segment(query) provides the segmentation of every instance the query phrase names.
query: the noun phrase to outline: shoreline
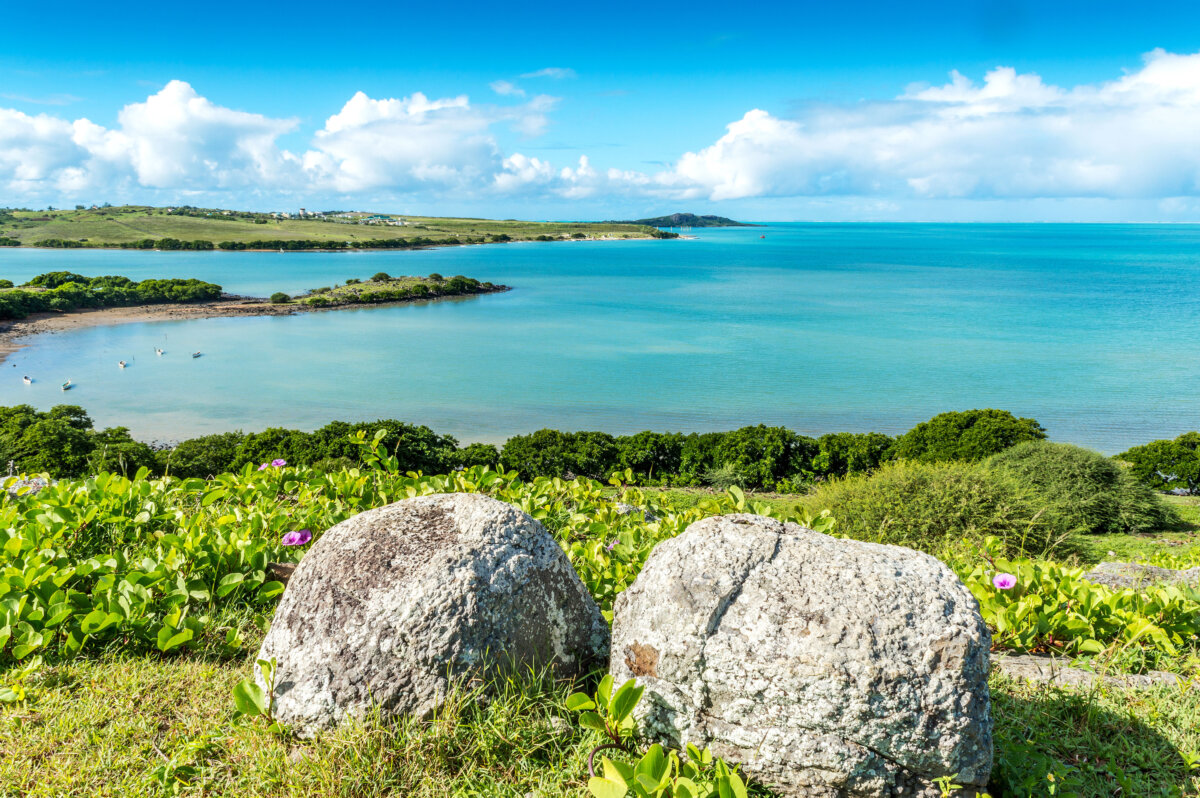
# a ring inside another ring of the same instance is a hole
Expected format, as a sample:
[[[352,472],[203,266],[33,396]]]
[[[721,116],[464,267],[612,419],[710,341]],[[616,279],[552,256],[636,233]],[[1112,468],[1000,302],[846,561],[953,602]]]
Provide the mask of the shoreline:
[[[0,363],[27,345],[23,340],[34,336],[55,334],[102,326],[113,326],[122,324],[196,320],[215,318],[268,316],[290,316],[308,313],[403,305],[418,302],[427,302],[505,292],[513,289],[507,286],[499,286],[495,289],[471,293],[417,298],[377,303],[347,303],[322,307],[316,307],[303,304],[272,304],[266,299],[229,295],[210,302],[140,305],[82,309],[66,312],[48,312],[32,314],[23,319],[0,321]]]

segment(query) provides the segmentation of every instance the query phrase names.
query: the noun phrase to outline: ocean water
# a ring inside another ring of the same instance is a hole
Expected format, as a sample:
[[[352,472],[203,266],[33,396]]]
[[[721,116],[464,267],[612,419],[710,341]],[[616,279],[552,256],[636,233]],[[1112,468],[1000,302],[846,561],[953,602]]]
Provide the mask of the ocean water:
[[[1200,426],[1200,225],[775,224],[760,228],[697,230],[695,240],[508,244],[401,252],[333,253],[171,253],[106,251],[0,250],[0,275],[18,282],[50,269],[145,277],[195,276],[250,296],[297,291],[376,273],[465,275],[513,286],[512,292],[440,302],[274,317],[126,324],[37,337],[0,367],[0,405],[79,403],[102,425],[125,425],[144,440],[174,440],[210,432],[283,426],[312,429],[334,419],[398,418],[428,425],[465,441],[497,441],[539,428],[708,431],[757,423],[780,424],[810,435],[842,430],[899,433],[942,410],[997,407],[1040,420],[1053,438],[1112,452]],[[57,386],[67,378],[79,387],[65,395]]]

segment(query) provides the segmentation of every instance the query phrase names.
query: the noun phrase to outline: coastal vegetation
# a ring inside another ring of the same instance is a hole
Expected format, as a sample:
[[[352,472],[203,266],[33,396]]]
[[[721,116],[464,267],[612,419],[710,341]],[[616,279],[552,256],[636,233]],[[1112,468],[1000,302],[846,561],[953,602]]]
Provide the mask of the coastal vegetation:
[[[353,278],[341,286],[318,288],[294,299],[295,303],[318,308],[365,304],[373,304],[497,292],[508,290],[508,287],[457,275],[447,278],[434,274],[424,278],[416,277],[393,277],[380,273],[365,281]],[[284,304],[290,301],[284,295],[276,294],[270,298],[273,303]]]
[[[654,238],[675,237],[646,225],[623,223],[565,223],[385,215],[352,212],[268,213],[183,207],[107,206],[66,210],[7,209],[0,212],[0,239],[15,245],[63,248],[114,248],[180,250],[285,250],[403,248],[439,245],[496,243],[526,240],[571,240],[577,238]]]
[[[615,473],[606,481],[533,477],[477,466],[440,476],[405,473],[416,464],[438,466],[451,441],[417,427],[330,429],[325,438],[354,465],[296,466],[265,437],[253,452],[264,459],[207,478],[100,473],[50,484],[11,481],[0,511],[0,666],[1,791],[11,794],[284,795],[608,795],[587,780],[587,753],[610,737],[580,722],[577,693],[595,693],[595,680],[561,681],[549,673],[518,673],[491,695],[465,684],[436,717],[354,723],[307,741],[235,709],[234,688],[249,675],[258,644],[283,587],[272,564],[295,562],[323,531],[358,512],[410,496],[464,491],[485,493],[529,512],[557,539],[603,611],[633,581],[654,546],[710,514],[749,512],[796,520],[827,532],[871,541],[882,534],[834,511],[814,513],[822,495],[755,497],[738,490],[685,494],[635,486],[632,472]],[[902,543],[941,556],[974,592],[999,652],[1057,652],[1107,674],[1163,668],[1179,674],[1180,684],[1140,690],[1105,683],[1083,692],[1017,682],[997,672],[991,677],[996,761],[989,792],[992,796],[1191,795],[1200,787],[1200,692],[1187,686],[1197,675],[1200,591],[1184,586],[1143,591],[1111,589],[1084,581],[1081,566],[1097,558],[1086,542],[1097,537],[1131,557],[1179,568],[1200,563],[1200,546],[1167,531],[1147,540],[1126,535],[1069,533],[1082,544],[1051,560],[1015,536],[956,539],[927,524],[909,524]],[[828,482],[854,494],[872,477],[904,485],[903,466],[934,473],[964,467],[952,479],[969,482],[987,467],[987,461],[885,464],[875,475]],[[937,508],[944,516],[973,512],[969,491]],[[892,508],[898,522],[923,509],[915,501]],[[616,502],[632,504],[644,512],[618,513]],[[1158,537],[1185,543],[1168,549],[1154,545]],[[245,439],[226,439],[224,449],[236,452]],[[750,795],[771,795],[760,785],[750,785]]]
[[[8,286],[0,291],[0,319],[21,319],[33,313],[52,311],[66,312],[84,308],[98,308],[124,306],[202,302],[215,300],[221,296],[221,286],[194,279],[151,279],[136,281],[120,276],[89,277],[65,271],[56,271],[37,276],[24,285],[17,287]]]

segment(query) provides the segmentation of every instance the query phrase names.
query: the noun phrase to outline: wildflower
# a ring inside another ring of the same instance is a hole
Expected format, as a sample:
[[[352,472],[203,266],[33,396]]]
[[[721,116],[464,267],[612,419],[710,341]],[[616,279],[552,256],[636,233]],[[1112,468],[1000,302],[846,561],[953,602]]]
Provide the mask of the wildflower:
[[[312,540],[313,536],[310,530],[306,529],[288,532],[283,536],[281,541],[283,546],[299,546],[307,544]]]
[[[1016,585],[1016,578],[1014,575],[1007,573],[999,573],[992,578],[993,585],[997,588],[1003,590],[1007,590]]]
[[[272,460],[270,465],[279,468],[286,466],[286,460],[279,458]]]
[[[614,539],[605,547],[607,551],[611,551],[617,546],[619,541],[616,539]]]
[[[261,471],[265,470],[270,467],[270,464],[266,463],[261,463],[257,470]]]
[[[295,546],[304,545],[308,543],[312,540],[313,536],[309,529],[304,529],[289,532],[283,535],[281,541],[284,546]]]

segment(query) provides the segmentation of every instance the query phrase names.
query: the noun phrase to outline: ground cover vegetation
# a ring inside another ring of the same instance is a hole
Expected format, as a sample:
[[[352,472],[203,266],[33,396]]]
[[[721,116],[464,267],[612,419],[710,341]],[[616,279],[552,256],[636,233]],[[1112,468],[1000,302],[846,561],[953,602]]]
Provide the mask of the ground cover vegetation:
[[[194,279],[151,279],[136,281],[120,276],[89,277],[65,271],[57,271],[36,276],[24,285],[15,288],[10,281],[2,281],[8,285],[0,284],[0,319],[21,319],[33,313],[52,311],[66,312],[84,308],[96,308],[141,305],[202,302],[215,300],[221,296],[221,286]]]
[[[288,436],[263,437],[239,454],[245,436],[210,441],[244,463],[208,478],[108,472],[47,484],[9,481],[0,514],[0,795],[199,795],[610,796],[636,767],[668,795],[740,795],[723,764],[694,751],[697,772],[685,771],[673,754],[630,743],[629,709],[637,696],[595,679],[564,683],[549,672],[515,674],[489,696],[466,684],[434,718],[356,722],[313,740],[299,740],[258,717],[234,692],[248,678],[259,639],[284,585],[273,579],[272,563],[297,561],[324,530],[360,511],[412,496],[461,490],[487,493],[535,516],[555,536],[609,620],[614,599],[635,577],[654,546],[707,515],[739,511],[792,519],[829,533],[920,548],[942,557],[970,586],[1000,650],[1066,653],[1101,671],[1165,668],[1180,674],[1180,685],[1135,692],[1108,685],[1077,693],[992,677],[997,761],[989,791],[994,796],[1194,795],[1200,787],[1200,692],[1187,684],[1196,677],[1200,592],[1180,586],[1147,591],[1113,590],[1084,582],[1081,569],[1098,550],[1067,545],[1075,539],[1176,568],[1200,562],[1200,545],[1156,546],[1157,539],[1107,533],[1090,506],[1054,524],[1069,540],[1008,525],[997,535],[995,518],[1012,520],[994,499],[976,509],[983,474],[1017,480],[1013,458],[1036,461],[1027,470],[1052,485],[1047,463],[1069,462],[1064,479],[1076,479],[1082,460],[1100,488],[1114,490],[1090,458],[1042,442],[972,462],[884,463],[875,473],[828,480],[804,496],[749,496],[735,485],[722,492],[639,487],[632,468],[600,480],[534,477],[477,465],[439,476],[422,475],[442,468],[450,440],[418,426],[338,426],[323,433],[333,459],[320,468],[288,462]],[[596,781],[588,778],[587,755],[615,735],[637,751],[610,750]],[[29,426],[58,420],[82,432],[90,427],[80,411],[57,409]],[[854,496],[861,508],[891,507],[878,524],[857,521]],[[914,495],[950,496],[926,512]],[[1194,534],[1191,528],[1161,535],[1181,544]],[[680,792],[682,779],[715,792]],[[616,502],[633,504],[651,514],[621,512]],[[771,794],[751,783],[748,795]]]
[[[427,217],[395,217],[364,213],[322,212],[302,216],[187,207],[161,208],[142,206],[79,207],[69,210],[0,209],[0,238],[13,242],[3,245],[72,248],[194,249],[263,249],[278,250],[399,248],[455,244],[491,243],[524,240],[566,240],[574,238],[672,238],[676,236],[645,225],[621,223],[563,223]]]
[[[423,278],[406,276],[393,277],[384,273],[378,273],[366,280],[354,278],[348,279],[344,285],[318,288],[293,299],[281,294],[273,295],[270,301],[278,303],[294,302],[313,307],[334,307],[346,305],[372,304],[488,293],[507,290],[507,286],[500,286],[459,275],[446,278],[436,273]]]

